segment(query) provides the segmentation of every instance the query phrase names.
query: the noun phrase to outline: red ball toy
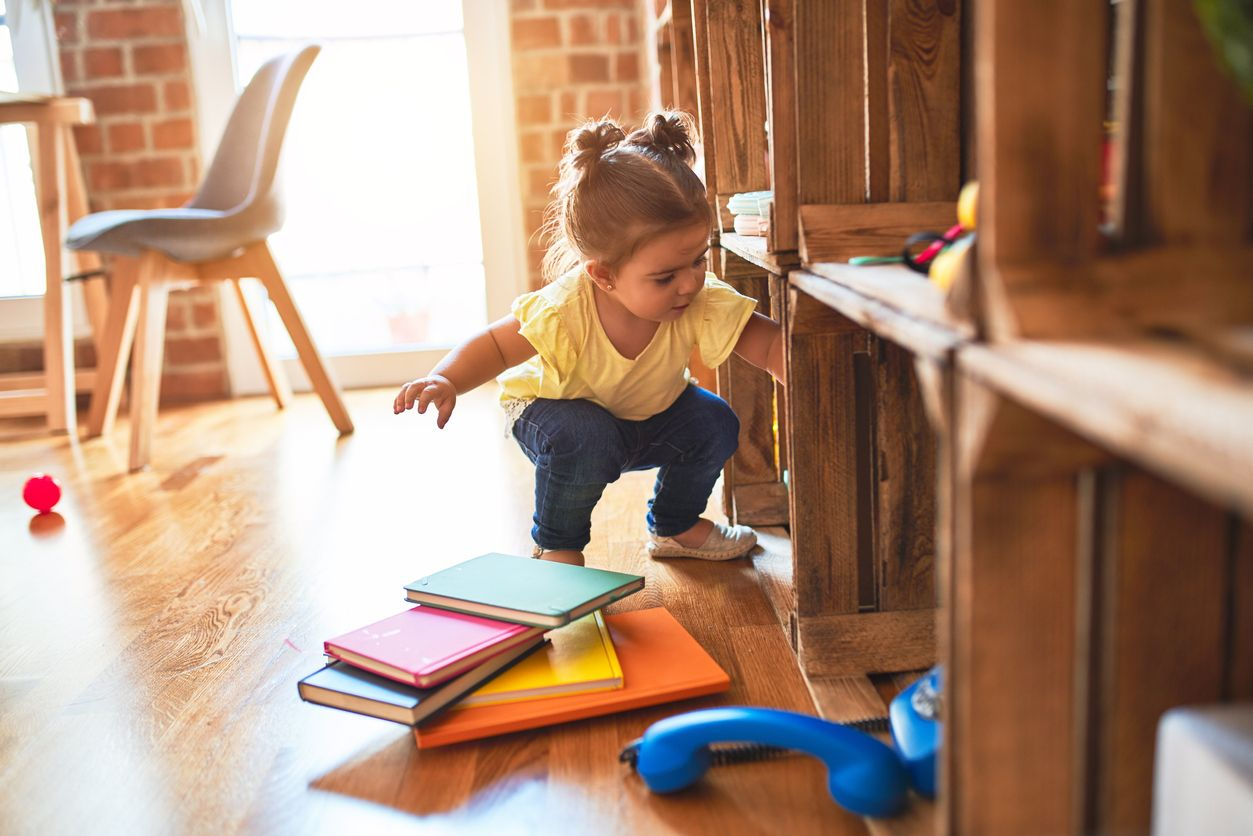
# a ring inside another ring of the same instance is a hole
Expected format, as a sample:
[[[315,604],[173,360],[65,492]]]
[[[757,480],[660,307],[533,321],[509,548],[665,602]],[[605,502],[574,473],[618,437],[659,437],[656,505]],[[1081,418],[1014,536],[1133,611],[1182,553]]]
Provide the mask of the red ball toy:
[[[23,500],[32,508],[43,514],[49,513],[54,506],[59,502],[62,494],[61,487],[54,478],[45,474],[39,473],[33,475],[26,481],[23,491]]]

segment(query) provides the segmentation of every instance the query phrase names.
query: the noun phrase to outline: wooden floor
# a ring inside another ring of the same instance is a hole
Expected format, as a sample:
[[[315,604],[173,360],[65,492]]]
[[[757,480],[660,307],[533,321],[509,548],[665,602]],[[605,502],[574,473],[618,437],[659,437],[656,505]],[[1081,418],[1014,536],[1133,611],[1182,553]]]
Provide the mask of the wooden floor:
[[[339,832],[508,833],[865,833],[867,826],[829,800],[822,765],[806,757],[717,769],[695,788],[669,797],[654,796],[616,759],[620,749],[660,717],[713,704],[750,704],[813,712],[813,703],[770,605],[753,562],[650,561],[642,546],[651,473],[630,474],[609,488],[595,516],[588,564],[647,575],[647,588],[609,611],[665,605],[729,673],[733,688],[725,695],[419,753],[405,727],[301,703],[295,681],[322,665],[321,640],[404,608],[402,586],[420,575],[486,551],[528,553],[532,469],[511,440],[489,390],[464,397],[445,431],[427,417],[391,415],[391,389],[347,393],[357,432],[340,440],[317,401],[302,395],[282,413],[261,398],[161,410],[150,471],[127,475],[125,421],[110,438],[83,443],[46,435],[37,419],[0,421],[0,791],[0,830],[13,833]],[[56,516],[38,517],[20,501],[22,482],[36,470],[54,474],[66,490]],[[761,552],[754,560],[767,569],[773,557]]]

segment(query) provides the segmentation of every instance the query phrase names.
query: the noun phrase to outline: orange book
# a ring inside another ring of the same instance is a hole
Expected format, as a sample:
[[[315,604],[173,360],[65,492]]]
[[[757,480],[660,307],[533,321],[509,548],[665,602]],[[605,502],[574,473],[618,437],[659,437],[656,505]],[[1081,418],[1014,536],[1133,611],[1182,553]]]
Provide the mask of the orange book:
[[[418,748],[429,748],[721,692],[729,688],[730,678],[666,609],[659,607],[604,616],[623,672],[624,685],[621,689],[520,702],[470,707],[445,714],[413,730]]]

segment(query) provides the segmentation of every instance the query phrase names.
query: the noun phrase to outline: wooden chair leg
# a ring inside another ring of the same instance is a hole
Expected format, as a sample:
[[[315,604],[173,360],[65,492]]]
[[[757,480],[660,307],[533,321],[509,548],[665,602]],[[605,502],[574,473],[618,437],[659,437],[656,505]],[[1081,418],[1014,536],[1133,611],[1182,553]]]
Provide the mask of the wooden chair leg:
[[[342,434],[351,433],[354,429],[352,421],[341,397],[339,389],[314,343],[267,245],[263,242],[250,248],[258,277],[265,287],[288,331],[305,370],[315,391],[319,395],[333,422]]]
[[[264,374],[277,405],[281,410],[288,405],[291,395],[290,386],[281,366],[265,344],[256,321],[252,315],[240,279],[229,280],[233,287]]]
[[[156,280],[149,270],[141,274],[138,289],[139,302],[138,325],[135,341],[132,391],[130,412],[131,430],[129,468],[132,472],[143,468],[149,461],[152,430],[156,420],[164,347],[164,336],[169,288],[163,281]]]
[[[97,335],[97,373],[88,418],[87,437],[96,437],[112,431],[116,415],[137,321],[137,285],[142,274],[153,270],[152,255],[137,258],[119,257],[115,259],[107,318],[103,331]]]

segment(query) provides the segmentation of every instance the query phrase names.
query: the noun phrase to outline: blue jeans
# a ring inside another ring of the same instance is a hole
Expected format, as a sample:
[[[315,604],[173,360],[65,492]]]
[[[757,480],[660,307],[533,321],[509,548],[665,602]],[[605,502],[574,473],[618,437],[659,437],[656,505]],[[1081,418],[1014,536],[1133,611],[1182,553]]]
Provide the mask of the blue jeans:
[[[721,468],[738,446],[739,420],[728,404],[716,395],[691,384],[668,409],[643,421],[623,421],[592,401],[539,399],[529,405],[512,426],[513,435],[536,468],[533,539],[541,548],[582,550],[590,540],[591,515],[607,484],[616,481],[623,472],[660,468],[646,519],[650,531],[660,536],[674,536],[694,526],[705,508]]]

